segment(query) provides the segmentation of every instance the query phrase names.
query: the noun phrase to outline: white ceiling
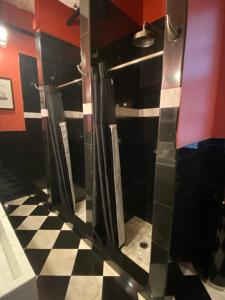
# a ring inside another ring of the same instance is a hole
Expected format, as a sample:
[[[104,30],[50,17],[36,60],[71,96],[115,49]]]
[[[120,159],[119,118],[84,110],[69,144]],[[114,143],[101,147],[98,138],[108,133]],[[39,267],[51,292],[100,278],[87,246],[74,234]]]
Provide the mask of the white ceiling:
[[[33,13],[35,12],[35,0],[5,0],[5,1],[10,3],[18,7],[18,8],[26,10]]]

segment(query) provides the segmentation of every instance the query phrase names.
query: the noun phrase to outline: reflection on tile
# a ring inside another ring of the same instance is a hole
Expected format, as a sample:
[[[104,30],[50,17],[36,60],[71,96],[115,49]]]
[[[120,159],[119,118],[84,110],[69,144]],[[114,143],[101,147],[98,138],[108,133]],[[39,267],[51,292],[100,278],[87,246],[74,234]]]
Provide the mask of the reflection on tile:
[[[36,205],[23,205],[19,206],[16,210],[11,213],[11,216],[29,216],[36,207]]]
[[[211,298],[211,300],[225,300],[225,292],[223,291],[218,290],[212,287],[212,285],[211,287],[209,283],[203,282],[202,282],[206,289],[208,293]]]
[[[75,249],[52,249],[46,261],[40,274],[40,275],[55,276],[59,275],[64,276],[70,276],[72,273],[73,267],[75,260],[77,252],[77,250]]]
[[[148,223],[137,217],[134,217],[128,221],[125,226],[126,241],[124,246],[123,246],[121,250],[124,254],[138,265],[147,272],[149,272],[150,258],[151,248],[150,250],[151,244],[152,228],[152,224]],[[141,242],[144,242],[148,244],[148,248],[141,248],[140,245]]]
[[[103,277],[101,276],[74,276],[72,277],[71,277],[65,300],[75,300],[73,299],[80,300],[101,300],[102,298],[102,287]]]
[[[106,262],[108,261],[104,261],[103,270],[103,276],[112,276],[116,277],[117,276],[121,276]]]
[[[82,200],[82,201],[77,202],[75,208],[75,212],[76,216],[82,220],[82,221],[86,223],[86,200]]]
[[[47,217],[48,216],[28,216],[20,225],[17,229],[22,230],[36,230],[40,229],[41,226]]]
[[[53,246],[59,234],[60,230],[39,230],[34,236],[30,243],[28,244],[27,248],[30,249],[51,249]]]

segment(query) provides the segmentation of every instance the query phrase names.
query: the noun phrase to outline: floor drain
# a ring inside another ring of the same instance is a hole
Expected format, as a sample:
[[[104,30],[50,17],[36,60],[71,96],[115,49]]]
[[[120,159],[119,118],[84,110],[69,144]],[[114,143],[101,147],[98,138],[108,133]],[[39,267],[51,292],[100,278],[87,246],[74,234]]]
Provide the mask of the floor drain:
[[[145,249],[148,248],[148,243],[146,242],[140,242],[140,244],[139,244],[141,248]]]

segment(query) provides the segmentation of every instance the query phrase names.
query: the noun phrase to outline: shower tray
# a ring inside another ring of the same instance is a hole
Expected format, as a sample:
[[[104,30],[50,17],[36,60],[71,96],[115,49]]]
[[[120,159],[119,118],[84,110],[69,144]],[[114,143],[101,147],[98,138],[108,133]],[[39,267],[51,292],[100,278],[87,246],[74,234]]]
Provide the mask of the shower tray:
[[[12,299],[22,300],[27,299],[38,300],[37,288],[36,283],[36,277],[34,272],[22,248],[3,208],[0,202],[0,300],[14,300]]]

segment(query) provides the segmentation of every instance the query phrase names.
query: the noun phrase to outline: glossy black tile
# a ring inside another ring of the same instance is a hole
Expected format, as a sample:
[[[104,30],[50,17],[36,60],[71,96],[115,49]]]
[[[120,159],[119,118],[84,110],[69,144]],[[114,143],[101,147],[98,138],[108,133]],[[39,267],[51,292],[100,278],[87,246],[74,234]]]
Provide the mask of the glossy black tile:
[[[47,229],[54,230],[61,229],[63,225],[63,221],[58,218],[54,216],[49,216],[44,222],[41,227],[40,229],[45,229],[49,230]]]
[[[68,277],[64,276],[39,276],[37,282],[38,291],[39,297],[42,300],[48,300],[50,299],[61,300],[65,299],[66,294],[70,278],[68,275]]]
[[[36,206],[38,207],[34,209],[31,214],[33,216],[48,216],[50,212],[45,206],[41,205],[40,206]]]
[[[160,246],[165,249],[169,251],[170,245],[171,233],[172,225],[173,209],[169,207],[162,205],[158,203],[154,202],[153,215],[154,222],[153,224],[152,241]]]
[[[156,170],[155,183],[156,185],[154,195],[154,201],[170,207],[173,207],[174,202],[175,190],[175,182],[176,170],[175,166],[170,166],[157,163],[156,166]]]
[[[80,238],[75,232],[71,231],[61,231],[53,247],[55,249],[77,249],[79,245],[80,239]]]
[[[23,248],[27,248],[26,247],[33,237],[36,232],[35,230],[17,230],[16,233],[18,240],[19,238],[20,243]]]
[[[50,252],[50,249],[26,249],[25,252],[26,255],[36,275],[39,275],[43,267]]]
[[[126,281],[128,282],[120,282],[121,280],[120,278],[114,277],[104,277],[103,280],[102,296],[102,300],[109,300],[120,299],[127,300],[138,299],[137,294],[135,295],[129,294],[129,291],[133,290],[131,289],[133,288],[129,285],[132,285],[132,282]]]
[[[103,260],[95,253],[88,250],[79,250],[77,255],[73,270],[72,275],[82,275],[91,276],[96,275],[94,276],[102,275],[103,269]]]
[[[8,218],[13,228],[16,229],[26,218],[27,217],[21,216],[8,216]]]

